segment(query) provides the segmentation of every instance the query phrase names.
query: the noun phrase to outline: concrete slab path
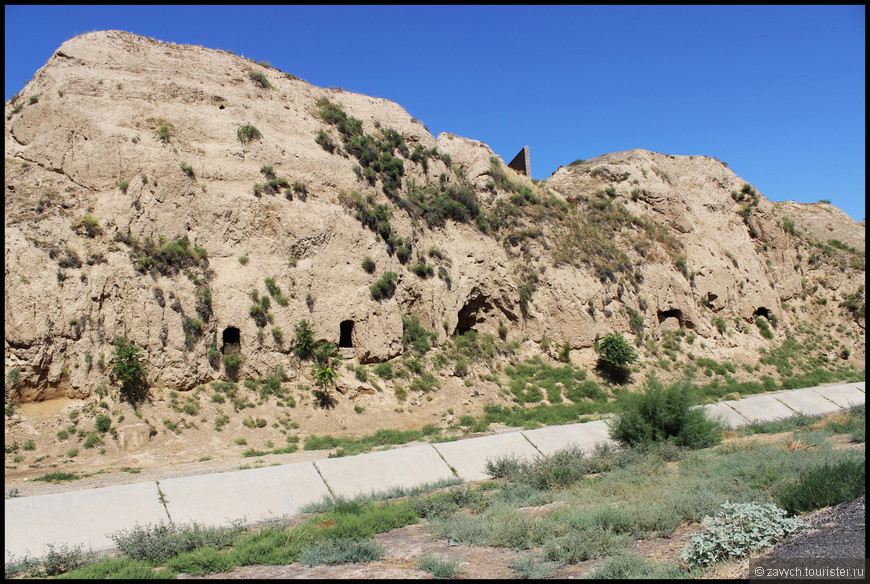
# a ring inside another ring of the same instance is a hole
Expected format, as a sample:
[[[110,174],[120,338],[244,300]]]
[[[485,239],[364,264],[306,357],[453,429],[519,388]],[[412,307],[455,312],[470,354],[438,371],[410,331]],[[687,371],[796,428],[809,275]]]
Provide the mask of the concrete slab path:
[[[197,523],[210,526],[229,525],[235,521],[245,525],[287,515],[296,515],[304,505],[319,501],[330,492],[312,463],[308,462],[226,472],[159,480],[159,488],[164,497],[168,517],[175,523]]]
[[[60,493],[31,497],[5,499],[5,552],[8,560],[9,553],[19,556],[26,554],[40,558],[49,551],[47,544],[66,544],[70,546],[83,546],[97,551],[115,548],[115,543],[109,536],[118,531],[132,528],[136,525],[147,525],[167,520],[166,510],[160,501],[160,495],[156,482],[148,482],[86,490]]]
[[[448,442],[409,446],[339,458],[329,458],[281,465],[18,498],[5,498],[5,557],[44,557],[50,545],[84,546],[98,551],[114,548],[110,534],[136,526],[172,522],[179,524],[195,522],[204,525],[230,525],[235,521],[250,524],[299,513],[304,505],[322,500],[327,495],[350,497],[398,487],[412,487],[455,477],[468,481],[489,478],[484,469],[487,460],[508,454],[528,459],[550,454],[572,444],[591,451],[599,443],[610,442],[607,420],[515,431]],[[864,403],[864,381],[778,392],[700,406],[735,428],[757,421],[767,421],[790,417],[797,413],[824,414]]]
[[[566,445],[573,444],[586,451],[591,451],[599,443],[616,443],[609,437],[609,427],[607,421],[603,420],[589,422],[540,428],[540,429],[522,431],[522,433],[538,451],[545,455],[549,455],[559,450],[564,449]]]
[[[322,459],[314,462],[322,478],[335,496],[351,497],[376,491],[382,491],[397,487],[410,487],[455,478],[450,468],[431,445],[426,444],[343,457]]]
[[[508,433],[486,436],[432,444],[449,466],[453,468],[457,476],[466,481],[482,480],[490,477],[484,471],[487,460],[508,455],[515,455],[521,458],[531,459],[539,455],[539,451],[524,437],[523,432],[512,432]]]

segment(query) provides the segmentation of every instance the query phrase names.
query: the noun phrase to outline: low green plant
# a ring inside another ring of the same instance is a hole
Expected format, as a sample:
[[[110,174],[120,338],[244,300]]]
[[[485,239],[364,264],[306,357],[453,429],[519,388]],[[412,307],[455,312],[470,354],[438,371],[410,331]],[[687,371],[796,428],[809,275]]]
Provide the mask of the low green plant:
[[[236,350],[228,349],[223,355],[222,361],[223,361],[224,368],[228,376],[235,378],[238,374],[239,368],[244,360],[244,356]]]
[[[109,431],[111,427],[111,417],[101,414],[96,416],[96,429],[101,433],[105,433]]]
[[[332,565],[354,563],[362,563],[380,560],[384,556],[385,550],[378,542],[346,538],[338,538],[334,539],[320,539],[301,549],[298,561],[309,566],[322,565]]]
[[[526,579],[539,580],[552,578],[556,570],[560,567],[560,563],[547,561],[538,555],[530,553],[525,554],[517,557],[509,562],[509,566],[515,571],[520,578]],[[582,161],[575,161],[578,163],[584,162]]]
[[[774,544],[797,531],[804,524],[800,518],[788,518],[785,511],[772,504],[744,503],[723,503],[720,511],[715,517],[705,517],[702,524],[706,530],[692,538],[692,543],[683,550],[681,557],[691,566],[708,566],[725,560],[742,558]]]
[[[610,579],[619,580],[642,579],[650,580],[655,579],[660,580],[665,579],[669,580],[685,578],[687,574],[679,565],[673,564],[660,565],[649,561],[640,556],[626,553],[620,553],[609,558],[588,576],[593,579]]]
[[[802,471],[797,481],[789,484],[782,489],[777,498],[779,505],[792,514],[819,509],[855,499],[865,493],[865,462],[863,458],[851,458],[836,462],[828,463]]]
[[[370,292],[373,299],[378,301],[391,298],[395,292],[398,275],[394,272],[388,271],[377,281],[370,286]]]
[[[449,559],[439,556],[430,554],[419,558],[418,565],[421,570],[428,572],[436,579],[447,579],[454,578],[459,572],[459,561],[455,559]]]
[[[412,348],[418,353],[423,354],[427,352],[431,347],[431,341],[435,338],[435,334],[425,329],[420,322],[416,314],[402,319],[403,329],[403,333],[402,342],[405,349]]]
[[[242,530],[238,527],[215,527],[205,526],[195,523],[185,524],[160,523],[156,524],[136,525],[129,529],[112,533],[108,536],[114,541],[119,552],[131,559],[159,563],[179,554],[205,547],[222,550],[232,544]]]
[[[249,71],[248,76],[255,84],[261,88],[266,89],[273,89],[273,86],[268,79],[264,73],[261,72]]]
[[[763,338],[768,339],[772,339],[774,336],[773,332],[770,329],[767,319],[760,316],[755,318],[755,323],[758,328],[760,333]]]
[[[253,141],[262,139],[262,134],[257,128],[250,124],[244,124],[239,127],[237,131],[237,139],[243,144],[247,144]]]
[[[77,480],[84,477],[82,477],[74,473],[55,472],[51,473],[48,473],[40,477],[31,479],[35,481],[54,482]]]

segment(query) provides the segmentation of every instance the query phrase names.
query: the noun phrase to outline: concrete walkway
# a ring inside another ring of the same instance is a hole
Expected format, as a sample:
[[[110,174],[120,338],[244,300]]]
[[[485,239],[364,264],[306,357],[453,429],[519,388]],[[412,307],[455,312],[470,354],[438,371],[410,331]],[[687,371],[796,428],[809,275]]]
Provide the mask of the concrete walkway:
[[[252,524],[299,513],[303,505],[318,502],[328,495],[348,497],[398,487],[410,487],[457,477],[465,481],[484,479],[486,459],[509,454],[530,457],[546,455],[573,444],[589,450],[601,442],[610,442],[606,420],[497,434],[448,442],[409,446],[351,456],[220,473],[200,475],[5,500],[5,549],[7,561],[10,555],[40,557],[48,552],[47,545],[82,545],[97,551],[115,548],[109,534],[141,525],[172,521],[179,524],[194,522],[204,525]],[[757,421],[768,421],[803,414],[825,414],[864,403],[864,381],[776,392],[702,406],[733,429]]]

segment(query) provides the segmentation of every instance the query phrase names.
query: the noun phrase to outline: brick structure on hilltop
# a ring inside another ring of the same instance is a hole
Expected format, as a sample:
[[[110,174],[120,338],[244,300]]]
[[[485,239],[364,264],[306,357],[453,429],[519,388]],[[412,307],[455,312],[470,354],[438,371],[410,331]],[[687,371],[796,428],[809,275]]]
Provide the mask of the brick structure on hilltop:
[[[528,146],[524,146],[520,152],[515,156],[507,166],[524,175],[531,178],[530,158]]]

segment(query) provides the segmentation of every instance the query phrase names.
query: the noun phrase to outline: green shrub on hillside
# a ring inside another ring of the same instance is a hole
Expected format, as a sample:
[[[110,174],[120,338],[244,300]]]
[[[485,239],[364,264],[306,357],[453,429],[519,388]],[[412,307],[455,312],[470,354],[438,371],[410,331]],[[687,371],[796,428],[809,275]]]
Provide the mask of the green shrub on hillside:
[[[125,337],[119,337],[114,340],[115,351],[111,363],[113,376],[121,383],[120,398],[134,405],[143,402],[147,396],[148,387],[147,382],[147,364],[139,349]]]
[[[396,273],[388,271],[377,281],[370,286],[370,290],[372,298],[379,301],[383,299],[388,299],[392,297],[396,288],[396,283],[398,276]]]
[[[624,393],[619,401],[621,412],[611,425],[610,432],[611,437],[627,447],[665,441],[673,441],[677,445],[695,449],[713,446],[721,441],[723,428],[718,422],[709,419],[703,409],[691,409],[692,402],[689,386],[681,384],[676,384],[666,388],[653,377],[647,379],[643,393],[629,392]]]
[[[266,89],[272,89],[273,87],[264,73],[252,71],[248,73],[248,77],[257,85],[261,88]]]
[[[243,144],[247,144],[255,140],[259,140],[262,138],[262,134],[257,128],[250,124],[243,124],[237,131],[237,139]]]
[[[311,324],[306,320],[300,320],[295,327],[296,344],[294,348],[294,352],[299,359],[307,359],[313,356],[314,348],[314,338],[315,332]]]

